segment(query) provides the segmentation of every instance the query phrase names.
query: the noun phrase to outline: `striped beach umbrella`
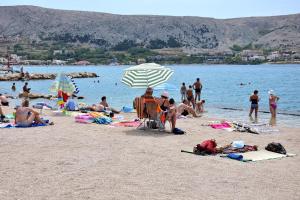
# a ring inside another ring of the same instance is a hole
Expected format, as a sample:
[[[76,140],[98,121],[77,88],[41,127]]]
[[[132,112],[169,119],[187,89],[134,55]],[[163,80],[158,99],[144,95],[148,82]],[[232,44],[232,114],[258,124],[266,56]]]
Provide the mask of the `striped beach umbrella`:
[[[56,78],[56,79],[52,85],[50,89],[51,92],[56,92],[61,91],[65,93],[72,94],[74,93],[76,89],[70,78],[67,77],[64,73],[60,73]]]
[[[126,69],[125,70],[122,80],[123,83],[133,88],[141,88],[154,87],[163,83],[167,81],[171,76],[174,72],[174,71],[170,69],[154,63],[146,63],[131,67],[130,67]]]

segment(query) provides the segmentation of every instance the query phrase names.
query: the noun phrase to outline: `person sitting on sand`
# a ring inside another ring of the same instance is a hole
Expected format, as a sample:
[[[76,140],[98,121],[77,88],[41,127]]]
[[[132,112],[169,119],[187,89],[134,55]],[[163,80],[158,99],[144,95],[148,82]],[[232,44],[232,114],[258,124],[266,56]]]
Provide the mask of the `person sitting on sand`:
[[[22,103],[22,106],[17,108],[16,111],[15,119],[15,123],[19,126],[28,127],[32,125],[34,123],[41,124],[45,124],[45,122],[40,118],[39,113],[34,110],[30,108],[29,107],[29,102],[26,98]]]
[[[275,118],[276,117],[277,103],[278,99],[279,101],[279,97],[274,94],[276,93],[272,90],[271,90],[268,92],[270,96],[269,97],[269,105],[272,118]]]
[[[109,107],[109,105],[108,105],[106,96],[103,96],[101,99],[101,100],[100,104],[104,106],[105,110],[109,111],[113,111],[111,112],[118,114],[121,112],[116,110],[116,109]]]
[[[2,94],[0,94],[0,104],[3,106],[9,106],[9,103],[6,96]]]
[[[204,111],[204,108],[205,100],[201,100],[201,101],[196,103],[196,112],[201,113],[205,112]]]
[[[194,118],[195,117],[198,117],[194,109],[190,106],[189,105],[188,101],[187,100],[183,100],[182,103],[178,104],[177,107],[177,116],[183,115],[184,116],[188,116],[186,115],[192,114]]]
[[[259,99],[258,94],[258,90],[254,90],[253,96],[252,94],[249,99],[249,100],[251,103],[250,111],[249,113],[249,117],[252,117],[252,114],[255,109],[255,118],[257,118],[258,112],[258,105]]]

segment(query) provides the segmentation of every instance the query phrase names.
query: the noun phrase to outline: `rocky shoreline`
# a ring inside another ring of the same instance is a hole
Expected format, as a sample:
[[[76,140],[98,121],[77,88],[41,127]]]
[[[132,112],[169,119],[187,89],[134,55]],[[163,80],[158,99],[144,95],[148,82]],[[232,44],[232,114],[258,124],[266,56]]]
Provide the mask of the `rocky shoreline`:
[[[55,79],[57,75],[58,74],[51,73],[47,73],[43,74],[37,73],[30,74],[29,76],[25,77],[20,74],[22,73],[14,73],[12,74],[7,74],[0,76],[0,81],[8,81],[31,80],[40,80]],[[65,75],[72,77],[73,78],[94,78],[99,77],[96,73],[88,72],[72,72],[74,73],[69,73]]]

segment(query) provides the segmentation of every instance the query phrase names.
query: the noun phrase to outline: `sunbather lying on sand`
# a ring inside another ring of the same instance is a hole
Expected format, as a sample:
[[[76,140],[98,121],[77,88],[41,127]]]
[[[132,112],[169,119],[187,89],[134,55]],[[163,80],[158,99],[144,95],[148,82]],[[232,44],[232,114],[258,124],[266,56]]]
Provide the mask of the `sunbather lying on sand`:
[[[28,100],[24,100],[22,103],[22,106],[17,108],[16,112],[15,121],[18,126],[21,126],[26,127],[30,126],[34,123],[41,124],[47,124],[40,118],[39,113],[34,110],[30,108],[29,107],[29,102]],[[53,124],[52,122],[51,124]]]
[[[121,112],[116,110],[116,109],[109,107],[108,102],[107,104],[106,96],[103,96],[101,99],[101,100],[100,104],[104,106],[105,108],[105,110],[109,111],[113,111],[111,112],[118,114]]]

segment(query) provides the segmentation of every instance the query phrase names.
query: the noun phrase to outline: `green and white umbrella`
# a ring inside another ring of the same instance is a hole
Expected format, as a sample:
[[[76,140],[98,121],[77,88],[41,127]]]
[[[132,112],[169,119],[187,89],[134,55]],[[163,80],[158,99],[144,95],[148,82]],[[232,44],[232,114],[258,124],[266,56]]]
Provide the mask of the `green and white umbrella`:
[[[126,69],[125,70],[122,80],[123,83],[133,88],[141,88],[154,87],[163,83],[167,81],[171,76],[174,72],[174,71],[170,69],[154,63],[146,63],[131,67],[130,67]]]
[[[52,92],[56,92],[61,91],[65,93],[72,94],[76,89],[70,78],[68,77],[63,73],[59,73],[54,82],[51,86],[50,91]]]

